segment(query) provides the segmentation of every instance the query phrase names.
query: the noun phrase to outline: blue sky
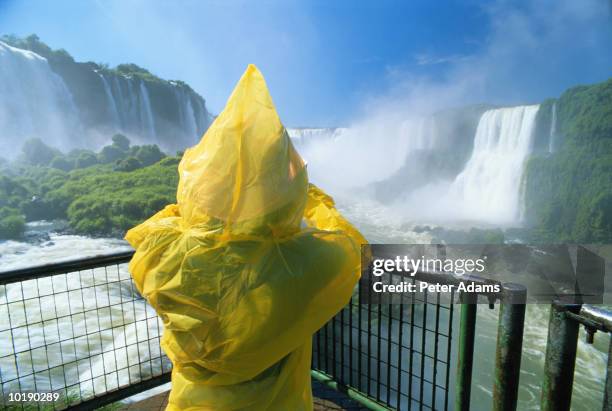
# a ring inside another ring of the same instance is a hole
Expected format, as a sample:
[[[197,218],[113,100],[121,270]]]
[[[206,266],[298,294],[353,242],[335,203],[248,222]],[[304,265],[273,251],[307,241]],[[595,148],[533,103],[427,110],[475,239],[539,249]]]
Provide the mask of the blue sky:
[[[27,35],[34,32],[54,48],[65,48],[78,60],[116,64],[133,61],[163,78],[184,80],[205,97],[211,111],[218,113],[247,64],[256,63],[264,74],[284,123],[290,126],[316,126],[347,125],[376,108],[392,106],[394,110],[412,110],[420,104],[430,109],[474,102],[509,104],[538,101],[546,97],[557,95],[569,86],[600,81],[612,77],[612,29],[609,0],[463,1],[258,1],[146,1],[142,0],[70,1],[0,0],[0,31],[5,34]]]

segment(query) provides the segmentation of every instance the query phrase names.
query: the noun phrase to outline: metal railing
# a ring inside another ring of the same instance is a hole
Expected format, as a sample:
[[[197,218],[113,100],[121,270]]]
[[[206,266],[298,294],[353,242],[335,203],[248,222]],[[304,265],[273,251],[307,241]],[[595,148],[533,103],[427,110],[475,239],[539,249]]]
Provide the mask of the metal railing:
[[[108,256],[84,259],[0,273],[0,405],[7,409],[94,409],[170,381],[171,364],[159,347],[162,325],[155,312],[138,294],[127,271],[132,251]],[[426,293],[401,296],[400,304],[369,304],[362,301],[358,292],[348,305],[313,337],[313,377],[345,393],[371,409],[469,409],[474,355],[478,303],[476,294],[461,295],[464,304],[456,306],[441,293]],[[590,336],[595,331],[611,332],[612,314],[587,306],[572,306],[556,304],[551,311],[542,404],[544,409],[569,409],[578,326],[584,324]],[[525,308],[525,287],[504,283],[500,293],[479,295],[483,302],[500,302],[497,336],[493,405],[495,410],[514,410],[517,404]],[[424,273],[405,279],[412,282],[431,281],[455,285],[459,282],[490,283],[483,279]],[[10,402],[9,393],[44,392],[59,393],[59,400],[51,403],[30,403]],[[611,408],[612,381],[607,378],[604,410]],[[566,399],[567,408],[559,407]]]
[[[127,271],[132,252],[118,254],[23,269],[0,274],[0,404],[5,409],[39,409],[43,410],[66,409],[93,409],[129,396],[170,380],[171,363],[160,350],[161,322],[154,311],[137,292]],[[37,402],[27,401],[42,392],[56,394]]]
[[[421,299],[414,294],[398,304],[362,304],[356,294],[347,306],[315,335],[313,341],[313,368],[334,381],[337,388],[344,391],[370,408],[381,409],[386,407],[396,409],[448,409],[452,404],[451,383],[453,379],[453,336],[455,305],[441,301],[440,293],[424,293]],[[412,283],[419,282],[413,277]]]
[[[598,331],[608,334],[612,333],[612,312],[592,305],[568,304],[558,301],[551,306],[544,374],[544,380],[542,388],[541,409],[547,411],[561,411],[570,410],[580,324],[585,327],[587,344],[592,344],[594,335]],[[608,411],[612,410],[612,339],[610,339],[608,353],[603,405],[602,409]]]

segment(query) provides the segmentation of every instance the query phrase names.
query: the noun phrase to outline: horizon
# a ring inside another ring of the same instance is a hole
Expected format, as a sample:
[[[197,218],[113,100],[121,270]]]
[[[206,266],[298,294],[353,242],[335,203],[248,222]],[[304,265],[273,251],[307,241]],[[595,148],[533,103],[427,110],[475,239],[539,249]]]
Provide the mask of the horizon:
[[[469,104],[514,105],[524,103],[533,104],[559,95],[570,86],[600,82],[612,77],[612,54],[606,51],[612,36],[610,1],[587,0],[576,7],[570,0],[559,1],[545,0],[537,3],[497,1],[492,4],[472,1],[459,5],[451,1],[444,9],[422,1],[405,5],[389,0],[379,7],[372,2],[352,6],[349,2],[304,4],[300,2],[280,3],[272,1],[262,10],[241,1],[226,5],[219,2],[185,2],[171,6],[161,2],[104,2],[76,3],[62,1],[51,4],[34,0],[25,3],[3,0],[0,4],[0,22],[4,33],[24,37],[33,33],[54,49],[64,48],[78,61],[101,62],[110,66],[133,63],[164,79],[185,81],[204,98],[211,113],[218,114],[247,64],[256,63],[265,76],[281,118],[288,127],[346,127],[376,112],[392,112],[406,116]],[[72,26],[58,26],[56,22],[71,16],[79,16]],[[31,13],[33,5],[42,12]]]

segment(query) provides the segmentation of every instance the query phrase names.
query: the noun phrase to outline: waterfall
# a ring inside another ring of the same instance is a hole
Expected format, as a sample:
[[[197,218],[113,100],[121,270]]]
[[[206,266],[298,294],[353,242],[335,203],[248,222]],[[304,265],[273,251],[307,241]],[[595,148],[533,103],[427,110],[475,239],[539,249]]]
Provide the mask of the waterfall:
[[[195,118],[196,118],[195,114],[191,100],[191,98],[188,98],[187,102],[186,111],[187,122],[187,126],[186,130],[192,135],[197,135],[197,130],[196,132],[197,127],[195,123]]]
[[[78,135],[78,124],[77,111],[71,95],[62,78],[52,71],[46,59],[32,52],[12,47],[0,41],[0,156],[13,156],[19,149],[23,140],[33,137],[37,137],[46,142],[59,148],[65,148],[69,145],[71,138]]]
[[[516,223],[520,221],[521,181],[525,162],[531,150],[534,124],[539,105],[497,109],[486,111],[480,119],[475,136],[473,152],[464,169],[456,178],[450,188],[450,194],[459,213],[463,218],[474,219],[503,224]]]
[[[308,145],[318,142],[332,141],[340,137],[348,129],[344,128],[288,128],[287,132],[293,143],[297,147]]]
[[[207,111],[202,99],[196,99],[196,105],[198,113],[196,116],[196,122],[198,133],[198,139],[202,135],[212,122],[213,118]]]
[[[437,129],[435,119],[431,116],[426,116],[419,119],[416,133],[414,131],[414,125],[412,121],[405,122],[403,127],[405,131],[403,137],[410,142],[410,150],[427,150],[435,148],[437,140]]]
[[[123,128],[122,127],[119,112],[117,106],[113,93],[109,84],[107,80],[103,74],[99,73],[100,78],[101,78],[105,93],[108,103],[108,110],[111,116],[113,124],[119,129]]]
[[[554,149],[554,141],[556,133],[556,123],[557,121],[556,116],[557,118],[556,109],[556,102],[554,102],[551,109],[551,122],[549,140],[549,150],[548,148],[549,153],[552,153]]]
[[[200,126],[198,124],[198,118],[195,113],[190,97],[186,95],[185,91],[177,86],[175,89],[175,93],[176,102],[179,112],[180,126],[190,135],[197,136],[200,130]]]
[[[125,130],[126,126],[125,118],[127,110],[125,104],[123,95],[124,95],[122,86],[117,76],[112,76],[112,84],[111,91],[113,99],[117,108],[118,113],[120,122],[121,130]]]
[[[140,124],[140,119],[138,113],[139,113],[138,106],[139,108],[138,102],[138,98],[136,93],[134,90],[133,82],[130,78],[126,79],[127,87],[127,94],[128,116],[129,120],[130,118],[130,123],[128,123],[128,127],[132,127],[136,128],[134,125]],[[138,119],[138,122],[134,121]]]
[[[144,81],[140,81],[139,89],[140,91],[139,95],[140,101],[140,111],[141,124],[143,131],[148,137],[157,138],[153,116],[151,108],[149,95],[146,87]]]

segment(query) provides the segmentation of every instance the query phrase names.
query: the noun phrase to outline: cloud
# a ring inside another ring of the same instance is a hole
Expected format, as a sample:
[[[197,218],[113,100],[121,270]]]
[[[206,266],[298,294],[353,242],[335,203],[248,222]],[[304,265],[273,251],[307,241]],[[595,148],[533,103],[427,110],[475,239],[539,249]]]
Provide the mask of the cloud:
[[[467,60],[469,57],[465,55],[458,54],[445,56],[436,56],[432,54],[426,53],[422,53],[414,56],[416,64],[421,66],[426,65],[434,65],[443,64],[456,63]]]
[[[612,43],[612,29],[609,2],[601,0],[547,0],[520,3],[500,0],[482,8],[488,19],[489,32],[475,43],[480,45],[473,54],[438,54],[428,51],[415,54],[411,64],[386,66],[386,75],[391,86],[387,93],[369,98],[385,110],[397,110],[398,104],[404,109],[411,107],[419,111],[434,110],[454,105],[475,103],[514,104],[538,102],[547,97],[558,96],[563,90],[574,85],[578,77],[585,83],[605,80],[611,75],[612,57],[609,48]]]

